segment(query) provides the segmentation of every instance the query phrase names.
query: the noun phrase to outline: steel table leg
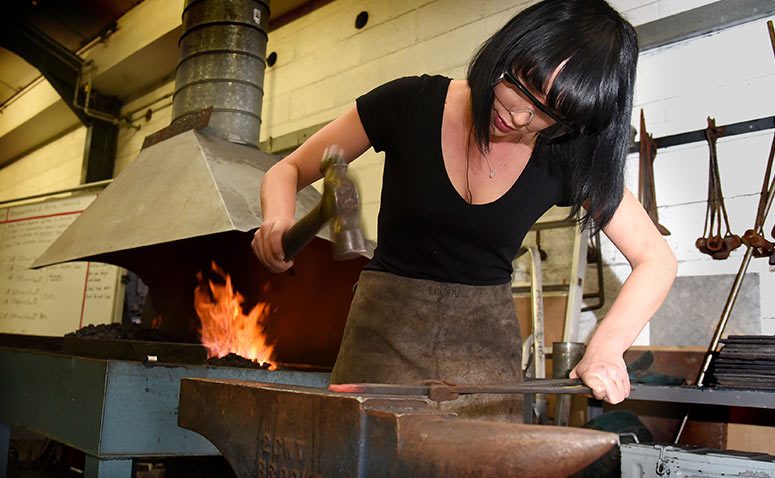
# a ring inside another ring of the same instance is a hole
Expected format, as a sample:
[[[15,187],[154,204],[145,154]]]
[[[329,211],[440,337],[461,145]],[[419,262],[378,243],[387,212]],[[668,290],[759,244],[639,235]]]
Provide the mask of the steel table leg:
[[[10,447],[10,442],[11,428],[10,424],[2,421],[0,421],[0,478],[7,478]]]
[[[133,463],[132,459],[103,459],[87,454],[85,463],[84,478],[131,478],[133,470]]]
[[[523,424],[533,424],[535,412],[534,411],[535,398],[535,394],[524,394],[523,409]]]

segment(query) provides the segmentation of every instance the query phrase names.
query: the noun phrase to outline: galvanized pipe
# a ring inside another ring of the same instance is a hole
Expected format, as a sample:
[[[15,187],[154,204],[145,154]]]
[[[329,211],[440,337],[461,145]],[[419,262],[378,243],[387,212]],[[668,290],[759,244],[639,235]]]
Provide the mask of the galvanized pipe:
[[[235,143],[258,145],[261,120],[269,6],[262,0],[186,0],[183,15],[183,30],[179,42],[180,57],[177,68],[172,117],[173,122],[186,115],[211,106],[213,110],[209,125],[221,137]]]

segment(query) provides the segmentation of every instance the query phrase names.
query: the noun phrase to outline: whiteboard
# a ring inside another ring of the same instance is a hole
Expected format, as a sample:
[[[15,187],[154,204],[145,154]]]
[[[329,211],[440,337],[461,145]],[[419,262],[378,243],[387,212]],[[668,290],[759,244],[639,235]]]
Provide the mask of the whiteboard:
[[[0,333],[9,333],[54,336],[61,336],[89,324],[111,323],[114,319],[119,300],[123,301],[119,283],[121,278],[120,267],[94,262],[74,262],[32,270],[28,268],[95,198],[97,194],[87,194],[63,199],[49,199],[42,202],[0,209]]]

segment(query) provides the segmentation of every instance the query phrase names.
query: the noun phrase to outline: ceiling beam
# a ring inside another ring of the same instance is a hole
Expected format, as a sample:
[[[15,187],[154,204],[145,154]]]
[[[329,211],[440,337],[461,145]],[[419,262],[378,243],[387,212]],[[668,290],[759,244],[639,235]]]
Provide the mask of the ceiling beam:
[[[11,17],[4,17],[0,24],[0,46],[4,47],[14,53],[39,70],[45,78],[59,94],[82,122],[87,123],[88,118],[72,104],[76,91],[78,79],[84,62],[81,58],[35,27],[25,22],[16,20]]]
[[[80,53],[83,60],[94,62],[90,78],[94,87],[100,91],[125,98],[148,88],[173,74],[177,55],[176,42],[181,23],[183,1],[159,0],[145,0],[117,20],[116,31],[105,39]],[[81,116],[70,115],[57,92],[60,87],[42,80],[27,88],[1,111],[0,118],[0,167],[16,159],[76,127]]]
[[[775,0],[721,0],[696,8],[640,25],[636,27],[641,52],[686,40],[766,17],[775,14]]]

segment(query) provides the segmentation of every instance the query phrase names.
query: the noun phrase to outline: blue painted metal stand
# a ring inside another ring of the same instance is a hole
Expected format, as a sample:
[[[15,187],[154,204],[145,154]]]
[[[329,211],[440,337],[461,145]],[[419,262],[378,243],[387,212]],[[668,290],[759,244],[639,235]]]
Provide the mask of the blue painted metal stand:
[[[7,474],[8,463],[10,447],[10,437],[11,429],[10,424],[4,421],[0,421],[0,478],[6,478]]]
[[[6,474],[10,425],[22,427],[82,451],[88,456],[84,473],[88,477],[131,478],[133,458],[180,456],[213,456],[221,453],[203,436],[177,426],[180,380],[185,377],[255,381],[314,387],[327,387],[329,373],[292,371],[270,371],[259,369],[161,364],[146,366],[139,362],[96,359],[55,353],[0,347],[0,376],[3,382],[0,388],[0,452],[5,454],[0,461],[0,478]]]
[[[84,478],[131,478],[133,470],[133,459],[113,459],[107,460],[98,458],[90,455],[86,455],[84,474]]]

